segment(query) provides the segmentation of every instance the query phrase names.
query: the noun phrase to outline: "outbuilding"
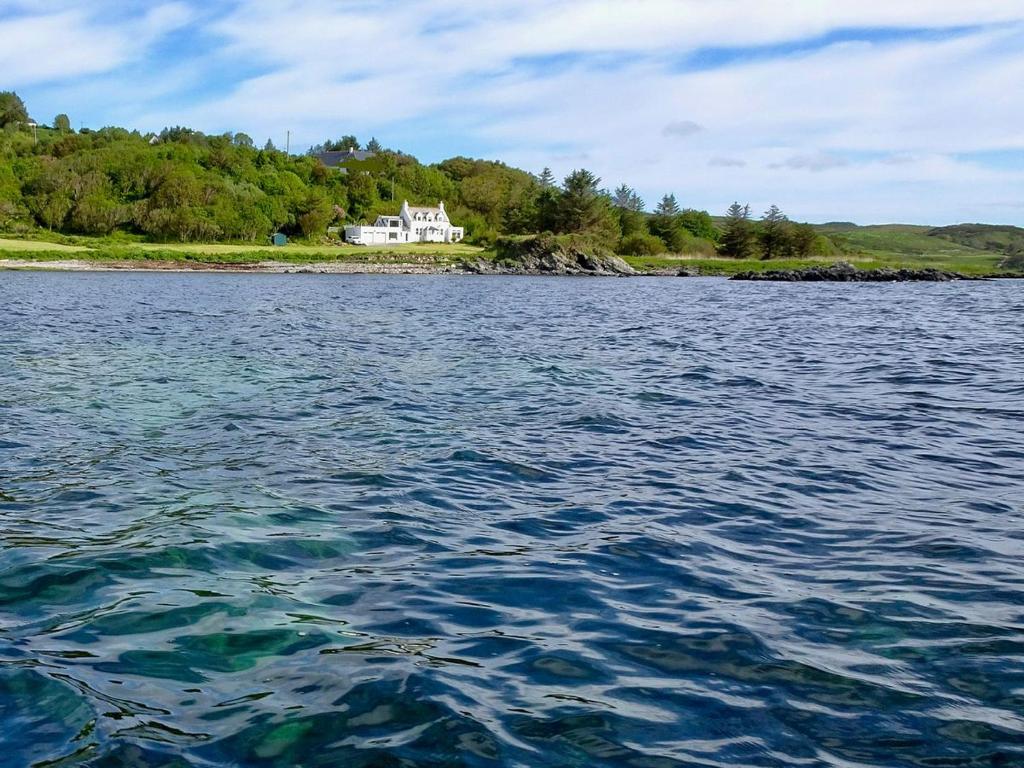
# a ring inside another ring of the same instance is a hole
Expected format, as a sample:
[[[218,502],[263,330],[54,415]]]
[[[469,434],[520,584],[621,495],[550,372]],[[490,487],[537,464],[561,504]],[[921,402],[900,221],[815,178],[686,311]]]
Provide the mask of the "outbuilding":
[[[271,235],[271,244],[274,246],[286,246],[288,243],[288,239],[286,235],[282,233],[278,232]]]

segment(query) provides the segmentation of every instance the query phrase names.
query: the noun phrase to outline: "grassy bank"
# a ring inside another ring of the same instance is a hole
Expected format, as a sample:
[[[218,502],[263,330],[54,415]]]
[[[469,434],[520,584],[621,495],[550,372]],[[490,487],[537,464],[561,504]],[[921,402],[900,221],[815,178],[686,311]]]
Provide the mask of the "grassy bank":
[[[0,238],[0,259],[13,259],[37,261],[55,261],[73,259],[92,261],[139,261],[182,262],[217,265],[239,265],[278,262],[294,264],[312,264],[330,262],[363,263],[408,263],[447,265],[460,259],[477,257],[482,253],[481,249],[466,244],[414,244],[391,246],[353,246],[293,244],[281,247],[240,244],[160,244],[136,242],[123,242],[76,237],[55,241]]]
[[[696,270],[700,275],[715,276],[729,276],[748,271],[791,270],[819,266],[826,266],[840,260],[850,262],[860,269],[898,268],[917,269],[931,268],[962,273],[971,276],[982,276],[998,274],[1000,258],[991,255],[921,258],[880,255],[870,256],[862,255],[851,257],[805,259],[781,259],[765,261],[758,259],[732,259],[697,257],[627,257],[626,261],[636,269],[643,272],[682,269]]]
[[[347,263],[352,264],[396,264],[407,263],[440,268],[468,259],[492,258],[494,253],[466,244],[414,244],[387,246],[316,245],[296,243],[281,247],[245,244],[160,244],[110,238],[45,235],[31,239],[0,237],[0,258],[42,262],[73,259],[100,262],[158,262],[197,265],[252,265],[268,262],[295,264]],[[730,276],[740,272],[825,266],[836,260],[850,261],[860,268],[935,268],[976,276],[999,274],[1000,254],[926,235],[923,227],[893,226],[861,227],[833,235],[842,243],[842,254],[811,259],[739,260],[701,256],[653,256],[625,257],[628,263],[640,272],[664,272],[687,268],[707,276]]]

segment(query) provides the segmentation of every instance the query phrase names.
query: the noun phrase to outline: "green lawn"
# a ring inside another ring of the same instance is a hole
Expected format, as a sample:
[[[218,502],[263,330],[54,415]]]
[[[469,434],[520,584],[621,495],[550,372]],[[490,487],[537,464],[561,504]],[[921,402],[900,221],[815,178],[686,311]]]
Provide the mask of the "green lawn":
[[[0,238],[0,258],[47,261],[69,258],[103,261],[183,261],[214,264],[252,264],[262,262],[314,263],[331,261],[360,263],[377,262],[407,262],[433,264],[448,264],[460,258],[479,256],[484,250],[467,244],[405,244],[390,246],[317,245],[295,244],[279,247],[266,245],[177,243],[163,244],[74,237],[70,238],[36,239]]]
[[[8,255],[13,258],[18,258],[17,254],[29,252],[44,252],[71,255],[89,251],[88,247],[79,245],[68,245],[59,243],[0,238],[0,255]]]

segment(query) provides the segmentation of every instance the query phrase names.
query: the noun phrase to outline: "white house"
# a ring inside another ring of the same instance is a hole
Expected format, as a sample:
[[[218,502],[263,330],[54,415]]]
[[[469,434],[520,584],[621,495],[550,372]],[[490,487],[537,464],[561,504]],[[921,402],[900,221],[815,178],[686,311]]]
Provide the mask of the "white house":
[[[464,228],[452,226],[442,201],[436,208],[422,207],[411,207],[405,200],[398,216],[379,216],[373,226],[346,226],[345,231],[345,239],[348,243],[360,245],[374,245],[425,242],[438,243],[453,243],[461,241],[464,236]]]

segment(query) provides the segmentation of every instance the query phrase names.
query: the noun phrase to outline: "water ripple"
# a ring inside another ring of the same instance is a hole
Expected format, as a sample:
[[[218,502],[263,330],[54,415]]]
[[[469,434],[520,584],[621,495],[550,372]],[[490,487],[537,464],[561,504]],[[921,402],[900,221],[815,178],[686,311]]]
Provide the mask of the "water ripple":
[[[1017,282],[944,285],[758,285],[712,280],[586,280],[6,273],[0,283],[0,753],[11,766],[537,766],[1024,766],[1024,449],[1024,350]]]

